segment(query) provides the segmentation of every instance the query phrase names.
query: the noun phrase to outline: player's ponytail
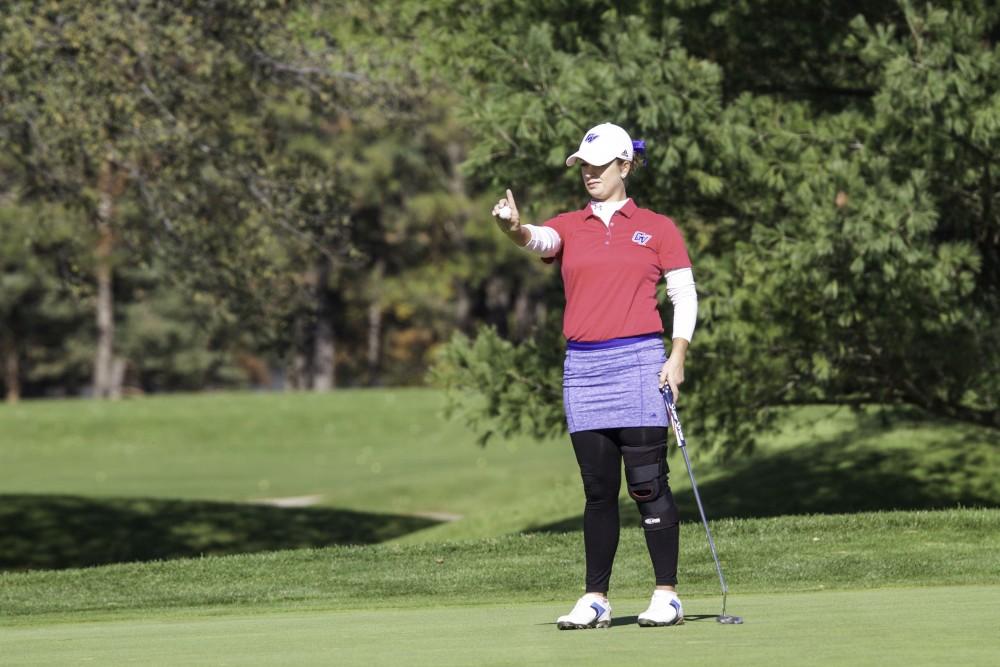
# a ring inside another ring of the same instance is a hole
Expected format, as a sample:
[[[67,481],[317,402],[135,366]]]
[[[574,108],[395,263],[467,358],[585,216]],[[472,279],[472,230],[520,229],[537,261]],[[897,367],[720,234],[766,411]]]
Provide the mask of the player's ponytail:
[[[640,168],[644,166],[646,162],[645,140],[632,140],[633,152],[633,157],[630,168],[629,173],[630,176]],[[625,160],[619,159],[616,161],[620,164],[627,161]]]

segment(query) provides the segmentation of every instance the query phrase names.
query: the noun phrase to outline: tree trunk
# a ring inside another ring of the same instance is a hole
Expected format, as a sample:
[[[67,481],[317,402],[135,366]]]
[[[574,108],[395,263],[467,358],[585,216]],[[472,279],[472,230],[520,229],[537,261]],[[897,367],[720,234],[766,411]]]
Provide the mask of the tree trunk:
[[[385,265],[384,260],[378,259],[372,273],[371,281],[372,291],[372,298],[368,308],[367,366],[369,386],[377,386],[381,384],[380,369],[382,338],[383,311],[381,293],[381,283],[384,277]]]
[[[6,335],[0,345],[0,363],[2,363],[3,381],[5,389],[5,401],[10,404],[17,403],[21,395],[20,375],[19,360],[15,343],[12,336]]]
[[[95,275],[97,288],[96,303],[97,342],[95,354],[93,380],[93,393],[96,398],[110,398],[114,392],[114,357],[113,353],[114,337],[113,299],[112,284],[112,260],[113,236],[109,224],[102,222],[98,225],[99,238],[95,253],[96,259]],[[100,208],[105,208],[105,194],[102,192]]]
[[[328,286],[330,270],[330,259],[324,256],[319,259],[317,267],[317,281],[315,290],[317,309],[317,317],[313,355],[313,378],[312,387],[314,391],[320,392],[333,390],[336,381],[335,370],[335,346],[332,305]]]
[[[307,328],[303,320],[301,313],[294,321],[292,341],[293,353],[287,369],[285,389],[295,391],[308,389],[310,385],[307,350],[308,343]]]
[[[308,362],[306,354],[298,350],[293,357],[291,369],[289,375],[289,388],[293,390],[306,390],[309,388],[308,367]]]
[[[317,322],[313,364],[313,376],[312,389],[318,392],[331,391],[335,386],[335,351],[334,330],[330,318],[321,316]]]
[[[125,359],[119,356],[113,356],[111,364],[111,380],[109,393],[108,397],[112,399],[117,399],[121,398],[124,384],[124,380],[127,369],[127,363]]]
[[[123,175],[115,170],[114,165],[106,159],[102,164],[98,180],[98,190],[97,223],[98,239],[95,251],[95,277],[97,290],[96,307],[97,342],[95,353],[93,379],[93,395],[98,398],[116,398],[120,396],[123,373],[118,372],[118,366],[123,362],[114,358],[114,338],[115,334],[113,300],[113,251],[115,242],[112,224],[115,197],[123,191],[125,179]]]

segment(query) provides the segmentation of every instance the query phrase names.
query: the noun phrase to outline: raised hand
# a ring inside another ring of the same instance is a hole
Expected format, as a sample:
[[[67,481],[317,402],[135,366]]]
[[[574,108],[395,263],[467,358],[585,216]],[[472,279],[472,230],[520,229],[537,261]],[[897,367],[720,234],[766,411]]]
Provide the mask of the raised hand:
[[[521,235],[520,217],[512,191],[508,189],[506,189],[506,198],[501,198],[493,208],[492,213],[499,228],[505,233],[513,239],[518,239]]]

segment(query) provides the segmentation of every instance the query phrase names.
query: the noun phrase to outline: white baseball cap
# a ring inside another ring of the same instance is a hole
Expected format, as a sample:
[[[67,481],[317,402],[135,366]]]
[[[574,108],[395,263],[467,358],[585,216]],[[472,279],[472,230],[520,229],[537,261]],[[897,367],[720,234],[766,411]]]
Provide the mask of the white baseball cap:
[[[616,159],[633,161],[633,144],[629,135],[623,128],[611,123],[603,123],[588,130],[580,144],[579,149],[566,159],[566,166],[571,166],[578,160],[597,166],[607,164]]]

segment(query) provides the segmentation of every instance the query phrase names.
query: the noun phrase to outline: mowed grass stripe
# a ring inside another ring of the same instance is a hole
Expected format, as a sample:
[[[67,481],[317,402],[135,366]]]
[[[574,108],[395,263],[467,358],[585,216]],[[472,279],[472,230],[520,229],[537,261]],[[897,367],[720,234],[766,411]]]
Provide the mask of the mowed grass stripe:
[[[0,634],[0,651],[7,665],[59,665],[63,664],[146,665],[210,664],[215,665],[395,665],[446,667],[454,665],[524,666],[598,663],[605,666],[654,664],[775,666],[788,665],[993,665],[1000,650],[1000,611],[995,603],[1000,596],[1000,586],[903,589],[740,596],[732,600],[732,610],[745,616],[744,626],[723,626],[706,617],[672,628],[638,628],[634,615],[645,606],[645,599],[614,598],[616,623],[608,630],[559,632],[552,620],[567,609],[565,603],[528,603],[390,610],[258,611],[217,616],[164,615],[143,619],[125,619],[97,624],[89,622],[12,629]],[[718,600],[690,598],[686,604],[689,618],[718,614]]]
[[[581,533],[530,533],[473,541],[410,545],[395,544],[286,551],[211,558],[114,565],[96,568],[0,575],[0,624],[40,622],[50,615],[175,608],[314,603],[353,608],[375,608],[480,603],[491,598],[512,601],[572,600],[582,591],[583,551]],[[730,587],[737,594],[879,587],[991,583],[1000,582],[1000,509],[928,511],[828,515],[715,521],[714,532]],[[651,569],[640,528],[623,529],[612,585],[615,596],[644,597],[651,589]],[[682,527],[681,590],[686,595],[712,595],[719,589],[701,525],[689,522]]]

